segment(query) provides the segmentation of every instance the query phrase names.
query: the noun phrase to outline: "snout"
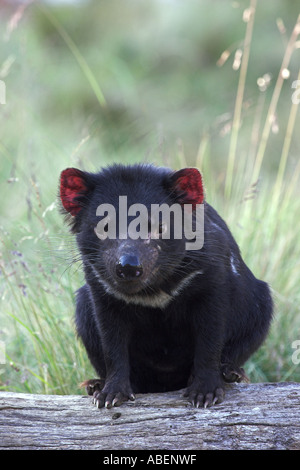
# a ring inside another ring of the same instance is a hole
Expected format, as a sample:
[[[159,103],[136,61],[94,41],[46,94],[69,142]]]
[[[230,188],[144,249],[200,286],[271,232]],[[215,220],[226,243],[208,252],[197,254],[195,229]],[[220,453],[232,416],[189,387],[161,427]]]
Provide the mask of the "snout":
[[[119,279],[127,280],[128,281],[137,279],[141,277],[143,273],[143,267],[138,256],[128,253],[130,254],[123,254],[119,259],[116,264],[116,274]]]
[[[157,268],[158,251],[153,243],[153,246],[143,240],[122,240],[117,239],[112,241],[111,247],[103,252],[103,258],[108,275],[104,281],[110,283],[112,290],[114,290],[119,294],[132,295],[145,290],[155,281]]]

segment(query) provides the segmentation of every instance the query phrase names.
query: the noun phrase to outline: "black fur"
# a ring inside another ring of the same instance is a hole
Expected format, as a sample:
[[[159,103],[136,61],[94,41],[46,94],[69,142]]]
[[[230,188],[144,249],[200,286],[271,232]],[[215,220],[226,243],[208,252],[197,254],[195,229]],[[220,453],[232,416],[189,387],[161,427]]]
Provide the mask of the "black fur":
[[[84,186],[73,200],[81,207],[71,221],[83,262],[86,284],[77,291],[76,319],[77,331],[84,344],[91,362],[102,381],[86,381],[89,393],[93,393],[95,402],[99,407],[119,405],[125,400],[133,399],[136,392],[158,392],[186,388],[186,396],[196,406],[208,406],[222,401],[224,393],[224,383],[243,380],[245,376],[242,366],[261,344],[266,337],[272,315],[272,301],[267,284],[256,279],[242,260],[239,249],[226,224],[212,207],[205,202],[205,231],[203,248],[197,251],[185,251],[184,240],[126,240],[100,240],[93,230],[100,218],[95,216],[98,204],[109,203],[117,208],[119,195],[128,195],[128,205],[138,202],[149,206],[154,203],[172,204],[184,198],[184,192],[173,183],[177,176],[171,170],[147,165],[136,165],[128,167],[115,165],[96,174],[80,173]],[[137,258],[143,272],[139,279],[121,279],[116,274],[116,267],[124,253]]]

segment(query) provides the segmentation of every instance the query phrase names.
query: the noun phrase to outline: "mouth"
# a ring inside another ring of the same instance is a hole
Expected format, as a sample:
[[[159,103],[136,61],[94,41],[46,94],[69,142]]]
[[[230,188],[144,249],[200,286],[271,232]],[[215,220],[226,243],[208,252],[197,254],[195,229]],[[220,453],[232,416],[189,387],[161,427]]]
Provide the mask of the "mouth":
[[[114,283],[114,288],[120,292],[120,293],[128,295],[133,295],[138,293],[144,290],[145,286],[142,280],[141,279],[123,280],[119,279],[117,280],[115,279],[113,285]]]

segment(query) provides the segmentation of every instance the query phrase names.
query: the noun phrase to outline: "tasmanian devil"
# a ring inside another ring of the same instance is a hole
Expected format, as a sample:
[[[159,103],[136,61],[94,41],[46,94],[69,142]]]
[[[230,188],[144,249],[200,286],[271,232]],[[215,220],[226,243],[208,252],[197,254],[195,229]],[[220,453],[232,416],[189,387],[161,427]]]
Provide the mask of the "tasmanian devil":
[[[242,366],[264,340],[268,331],[272,315],[272,298],[267,284],[255,278],[242,259],[237,245],[226,224],[218,214],[204,199],[204,191],[201,174],[194,168],[186,168],[178,171],[147,165],[114,165],[94,174],[71,168],[62,171],[60,181],[60,195],[64,211],[68,217],[81,254],[86,284],[78,290],[76,300],[76,328],[99,379],[85,381],[89,395],[94,395],[94,403],[99,407],[117,406],[128,399],[133,400],[136,393],[168,391],[185,388],[185,395],[194,406],[209,406],[222,401],[226,382],[238,382],[246,378]],[[200,206],[203,217],[201,247],[197,241],[197,217]],[[192,222],[189,233],[183,229],[189,215]],[[153,208],[158,209],[159,219],[153,222]],[[160,208],[170,208],[168,218]]]

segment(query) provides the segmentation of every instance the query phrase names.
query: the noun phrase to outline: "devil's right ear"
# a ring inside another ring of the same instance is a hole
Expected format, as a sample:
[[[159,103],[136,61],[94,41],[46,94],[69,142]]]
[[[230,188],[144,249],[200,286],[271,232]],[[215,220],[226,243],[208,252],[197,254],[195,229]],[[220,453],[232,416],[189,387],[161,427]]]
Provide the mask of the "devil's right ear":
[[[60,196],[64,209],[68,212],[73,216],[76,216],[80,211],[84,205],[84,200],[90,191],[91,187],[87,173],[75,168],[68,168],[61,172],[60,181]]]

